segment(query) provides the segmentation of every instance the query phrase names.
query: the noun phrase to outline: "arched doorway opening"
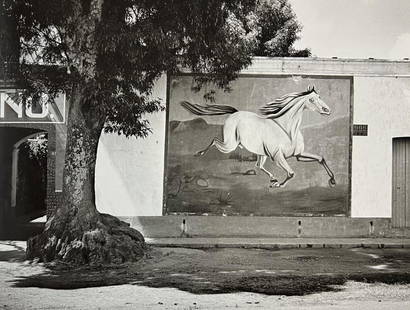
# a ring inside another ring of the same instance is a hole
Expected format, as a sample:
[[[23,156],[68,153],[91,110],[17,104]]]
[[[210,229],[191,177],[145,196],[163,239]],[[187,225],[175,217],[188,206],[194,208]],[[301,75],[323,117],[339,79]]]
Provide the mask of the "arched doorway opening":
[[[11,207],[16,209],[16,215],[19,220],[24,221],[30,221],[46,214],[47,178],[47,160],[48,140],[46,132],[40,132],[29,135],[14,144],[12,156]]]
[[[44,130],[31,128],[11,127],[0,127],[0,162],[2,166],[0,174],[0,238],[5,239],[24,239],[37,233],[41,227],[35,223],[29,223],[34,219],[46,215],[47,183],[48,134]]]

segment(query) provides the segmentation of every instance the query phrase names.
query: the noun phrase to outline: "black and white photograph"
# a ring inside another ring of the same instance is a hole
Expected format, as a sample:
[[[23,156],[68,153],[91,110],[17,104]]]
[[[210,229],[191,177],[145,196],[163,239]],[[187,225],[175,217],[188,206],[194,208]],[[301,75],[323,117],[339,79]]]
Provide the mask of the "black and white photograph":
[[[410,309],[410,1],[404,0],[0,0],[0,309],[297,309],[336,310],[359,309]]]

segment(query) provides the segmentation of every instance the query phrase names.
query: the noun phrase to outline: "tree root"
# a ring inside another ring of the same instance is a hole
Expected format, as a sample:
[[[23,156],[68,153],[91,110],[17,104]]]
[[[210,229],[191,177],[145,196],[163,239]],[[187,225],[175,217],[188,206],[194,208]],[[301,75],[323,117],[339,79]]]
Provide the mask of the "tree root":
[[[28,240],[26,255],[28,259],[33,259],[37,258],[41,261],[46,262],[50,262],[56,260],[76,265],[90,264],[88,265],[118,264],[135,261],[139,260],[147,249],[144,238],[137,230],[130,228],[128,224],[111,215],[96,212],[92,216],[85,219],[79,215],[68,214],[64,217],[60,216],[52,217],[48,220],[44,231],[40,234]]]

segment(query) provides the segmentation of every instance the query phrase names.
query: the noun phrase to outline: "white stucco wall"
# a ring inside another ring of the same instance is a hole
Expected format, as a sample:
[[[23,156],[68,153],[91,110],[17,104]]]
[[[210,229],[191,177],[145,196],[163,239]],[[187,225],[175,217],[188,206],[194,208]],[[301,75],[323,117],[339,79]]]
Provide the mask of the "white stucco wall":
[[[353,118],[355,124],[368,124],[368,137],[353,136],[352,163],[352,198],[351,213],[352,217],[391,217],[392,207],[392,137],[410,136],[410,78],[402,77],[354,77],[354,97]]]
[[[163,184],[165,134],[165,112],[160,112],[148,116],[153,132],[145,139],[128,138],[114,134],[103,134],[100,140],[97,157],[96,176],[96,197],[97,209],[101,212],[119,216],[151,216],[162,215]],[[156,98],[161,98],[165,107],[166,87],[166,79],[165,75],[156,82],[152,96]]]
[[[242,73],[247,74],[265,74],[354,76],[353,123],[368,125],[368,137],[353,136],[352,159],[352,188],[351,211],[352,217],[391,217],[392,175],[392,137],[410,136],[410,62],[398,62],[355,60],[313,59],[280,59],[256,58],[252,66]],[[146,139],[125,138],[121,136],[104,134],[101,139],[98,152],[96,179],[97,208],[101,211],[120,216],[162,216],[165,133],[165,111],[149,116],[154,132]],[[162,98],[165,106],[166,88],[166,79],[164,75],[157,83],[152,96]]]

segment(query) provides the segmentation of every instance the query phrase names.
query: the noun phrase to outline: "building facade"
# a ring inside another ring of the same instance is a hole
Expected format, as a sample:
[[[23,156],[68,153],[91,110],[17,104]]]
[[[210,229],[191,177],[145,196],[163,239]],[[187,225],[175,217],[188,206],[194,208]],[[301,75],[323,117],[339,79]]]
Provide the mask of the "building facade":
[[[199,117],[180,107],[181,100],[204,106],[203,94],[191,91],[192,76],[187,72],[174,76],[163,76],[156,82],[152,97],[163,99],[167,111],[148,116],[154,132],[146,139],[127,138],[113,134],[103,134],[99,144],[96,172],[97,209],[101,212],[110,213],[129,222],[147,237],[162,237],[179,236],[182,220],[186,221],[190,236],[309,236],[324,237],[399,236],[407,233],[410,222],[410,111],[410,61],[358,60],[302,58],[270,58],[256,57],[252,65],[241,73],[230,93],[215,92],[215,104],[230,105],[239,110],[257,114],[259,108],[285,95],[282,104],[294,93],[301,95],[313,87],[331,113],[327,116],[313,111],[304,111],[299,129],[304,139],[305,151],[325,159],[330,172],[318,162],[301,162],[294,156],[285,159],[295,175],[283,189],[272,186],[269,176],[255,165],[258,160],[258,154],[246,151],[247,145],[239,145],[237,150],[224,154],[213,148],[204,156],[193,156],[208,145],[214,136],[222,140],[222,131],[229,115]],[[47,131],[49,140],[47,163],[47,193],[46,206],[49,210],[57,205],[62,186],[62,167],[64,160],[65,126],[38,124],[30,130]],[[2,176],[7,194],[2,197],[1,217],[5,223],[14,218],[7,215],[11,207],[12,189],[12,173],[4,170]],[[9,141],[10,147],[2,147],[4,167],[12,167],[12,149],[23,137],[17,136]],[[286,169],[277,166],[268,159],[264,168],[278,177],[278,184],[286,175]],[[1,130],[13,130],[17,132],[28,125],[0,124]],[[253,125],[248,130],[255,141],[259,139],[260,129],[252,131]],[[3,81],[3,89],[14,85]],[[286,133],[286,128],[280,133],[276,132],[277,137]],[[336,184],[331,184],[332,174]],[[275,156],[267,151],[268,157]]]
[[[256,111],[263,104],[292,91],[305,91],[307,84],[312,84],[330,107],[338,113],[330,126],[328,121],[323,122],[327,127],[320,128],[314,122],[321,117],[308,112],[301,131],[306,133],[304,148],[320,152],[323,157],[330,156],[328,163],[338,171],[335,175],[336,182],[345,186],[336,196],[331,190],[311,201],[311,192],[323,192],[329,177],[318,164],[309,163],[306,170],[289,158],[290,165],[294,165],[295,178],[289,184],[301,190],[296,196],[283,189],[276,191],[260,184],[256,177],[267,177],[255,167],[251,157],[242,161],[238,154],[222,158],[214,149],[202,158],[202,162],[197,162],[194,153],[209,144],[213,131],[208,125],[222,125],[224,119],[200,121],[195,122],[193,116],[180,110],[179,103],[184,100],[205,104],[200,95],[189,90],[190,77],[188,72],[179,76],[165,76],[158,81],[153,95],[167,101],[167,114],[154,115],[151,120],[155,132],[148,139],[139,141],[107,136],[102,137],[97,166],[97,199],[100,210],[124,216],[148,236],[177,236],[181,221],[186,218],[193,235],[231,236],[235,235],[258,236],[297,236],[301,225],[305,236],[366,236],[370,234],[380,236],[399,235],[410,225],[408,167],[410,124],[407,119],[410,114],[410,63],[406,61],[360,60],[297,58],[274,59],[256,57],[252,66],[242,72],[231,93],[217,95],[216,102],[233,105],[242,100],[238,107],[248,111]],[[215,180],[225,174],[232,180],[247,179],[249,186],[237,189]],[[239,193],[259,185],[261,190],[270,193],[263,201],[255,196],[234,197]],[[115,186],[105,184],[103,175],[116,179]],[[204,172],[208,166],[222,175],[212,176]],[[190,153],[192,158],[176,164],[169,161],[187,158]],[[259,202],[264,204],[263,211],[250,212],[258,207]],[[121,202],[107,202],[115,197],[122,197]],[[315,136],[326,139],[322,143],[315,141]],[[258,175],[241,176],[248,171]],[[272,202],[279,195],[280,203]],[[240,159],[234,164],[235,155]],[[236,210],[229,214],[229,207]],[[283,85],[282,90],[274,85]],[[141,177],[145,182],[138,182]]]

